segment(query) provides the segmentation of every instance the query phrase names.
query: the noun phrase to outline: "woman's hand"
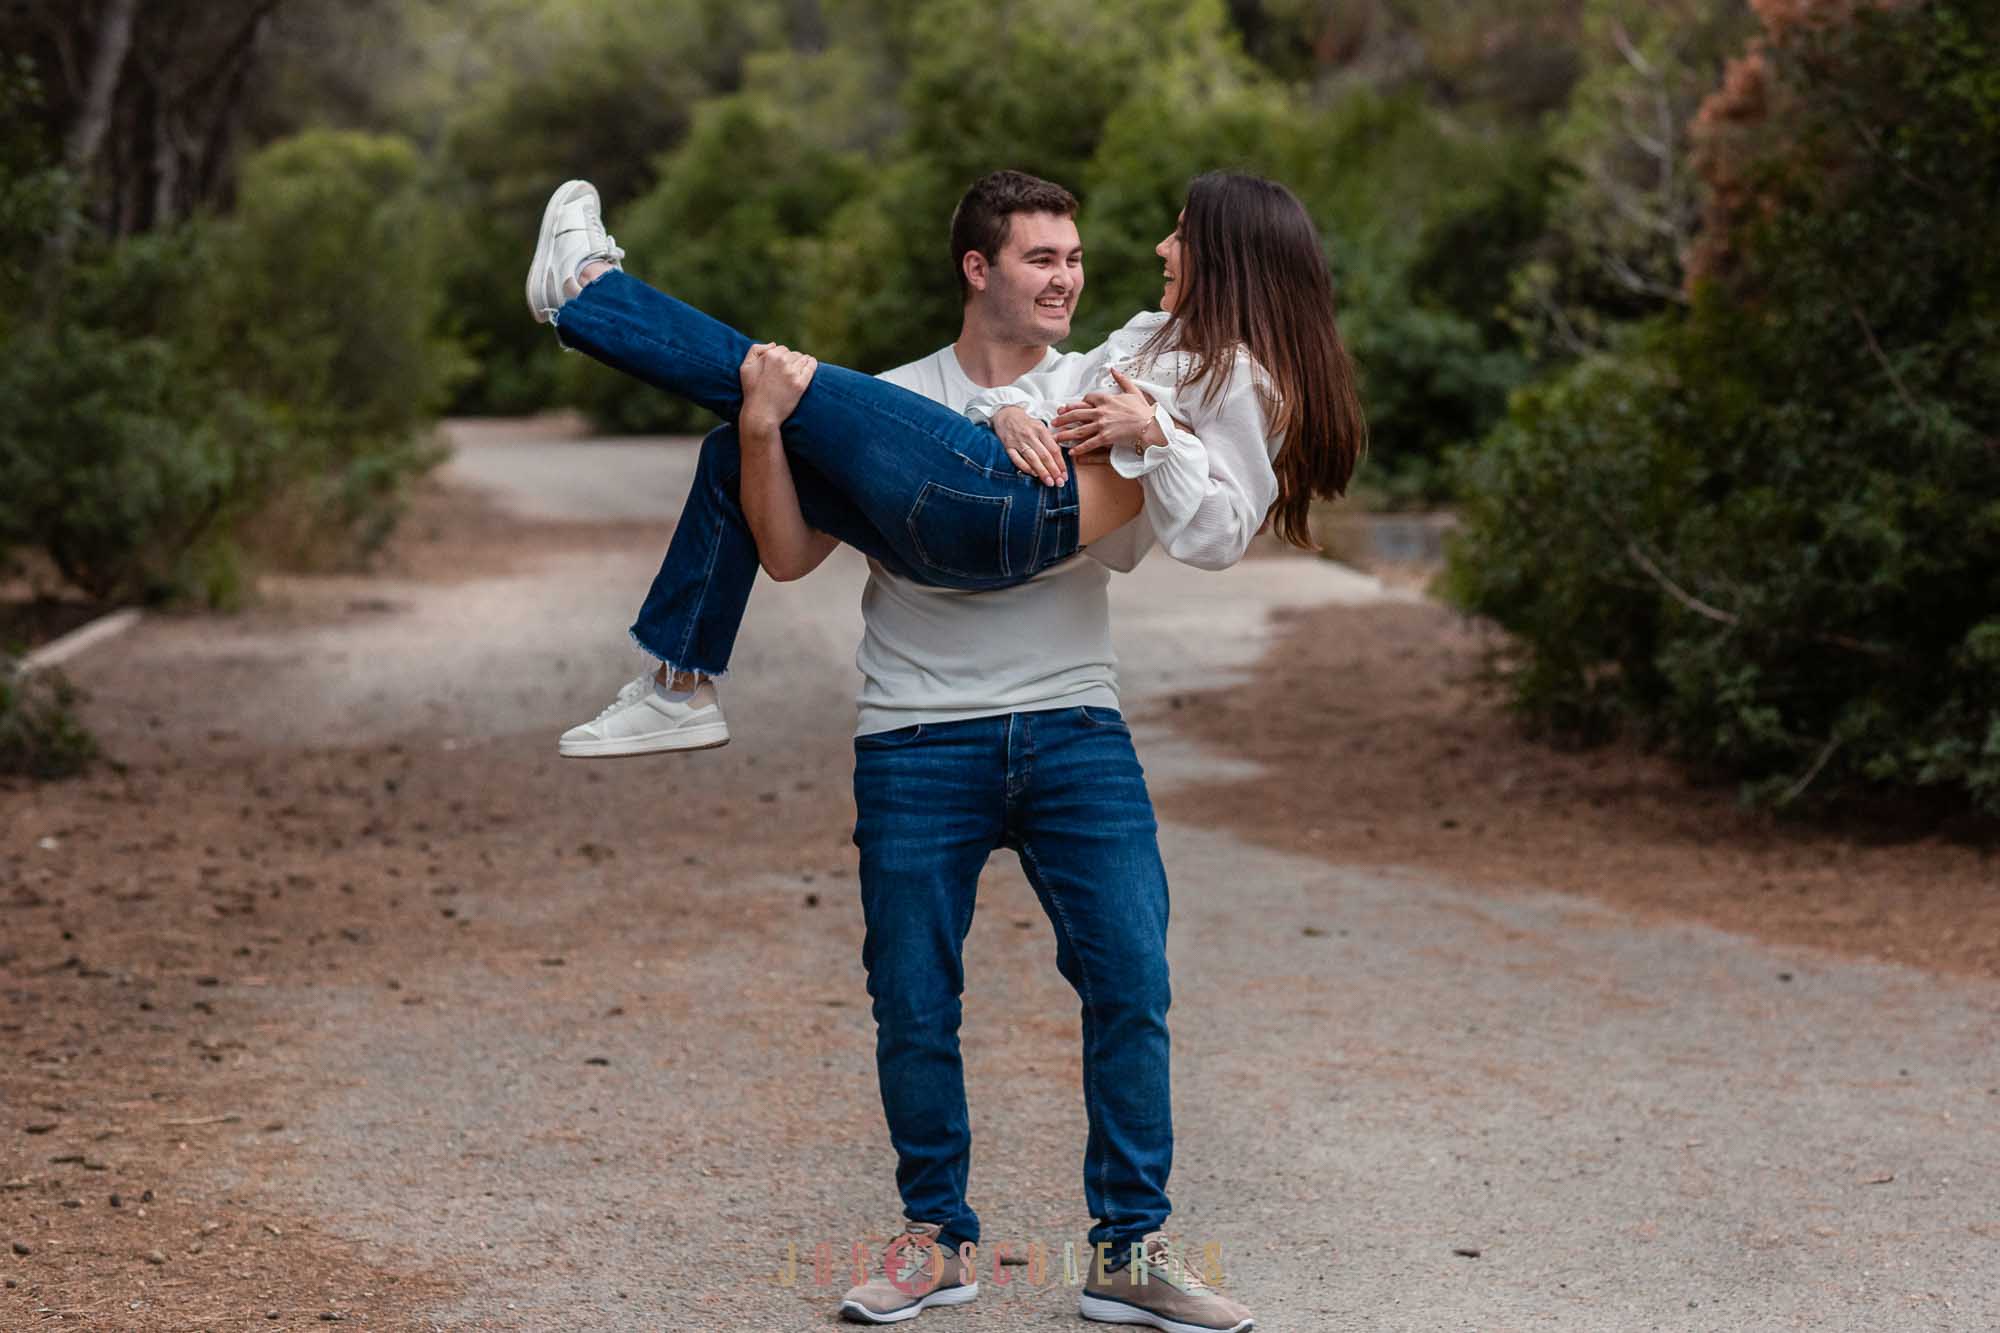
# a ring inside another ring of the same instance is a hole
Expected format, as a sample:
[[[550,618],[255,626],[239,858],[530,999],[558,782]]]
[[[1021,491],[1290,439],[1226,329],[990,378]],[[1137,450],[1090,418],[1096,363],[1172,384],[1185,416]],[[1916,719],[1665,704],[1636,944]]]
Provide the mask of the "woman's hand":
[[[1017,468],[1051,486],[1060,485],[1067,477],[1067,465],[1051,428],[1028,414],[1023,408],[1009,406],[1001,409],[992,419],[992,426]]]
[[[775,433],[790,416],[813,378],[818,364],[815,358],[774,343],[761,343],[752,346],[738,371],[745,397],[738,419],[739,429],[745,432]]]
[[[1057,441],[1071,444],[1073,454],[1080,455],[1127,443],[1141,448],[1165,443],[1155,419],[1155,405],[1152,399],[1123,373],[1114,368],[1110,372],[1122,391],[1116,394],[1100,392],[1087,395],[1082,402],[1065,405],[1054,420]]]

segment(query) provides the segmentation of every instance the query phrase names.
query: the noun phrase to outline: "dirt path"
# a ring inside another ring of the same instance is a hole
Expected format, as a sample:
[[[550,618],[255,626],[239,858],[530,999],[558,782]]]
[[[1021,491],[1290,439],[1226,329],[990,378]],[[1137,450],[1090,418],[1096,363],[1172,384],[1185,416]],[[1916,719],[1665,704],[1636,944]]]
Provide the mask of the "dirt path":
[[[898,1217],[861,978],[848,793],[858,561],[758,593],[728,697],[738,743],[692,762],[561,763],[549,743],[636,666],[621,633],[691,459],[683,447],[551,440],[544,430],[477,427],[405,539],[396,577],[281,583],[270,606],[234,621],[155,620],[77,668],[122,774],[0,793],[0,1279],[0,1328],[62,1322],[111,1329],[314,1327],[787,1330],[827,1327],[843,1274],[816,1285],[811,1256],[887,1230]],[[1510,857],[1416,855],[1468,819],[1470,785],[1389,784],[1398,731],[1418,735],[1406,767],[1432,772],[1434,670],[1460,647],[1337,566],[1275,558],[1209,577],[1156,559],[1116,585],[1119,650],[1175,885],[1176,1224],[1192,1242],[1219,1244],[1232,1280],[1271,1330],[1943,1328],[2000,1327],[2000,1073],[1993,1056],[2000,987],[1973,962],[1951,976],[1726,934],[1668,915],[1537,890],[1578,889],[1577,850],[1620,829],[1594,814],[1560,842],[1562,814],[1625,789],[1548,784]],[[1059,1246],[1083,1233],[1074,998],[1055,974],[1047,928],[1016,868],[994,861],[968,947],[967,1048],[976,1140],[974,1187],[990,1240]],[[1035,1286],[1028,1271],[924,1328],[1077,1326],[1059,1268]],[[1924,848],[1901,864],[1973,873],[1955,849]],[[1720,828],[1715,877],[1734,875],[1741,830]],[[1343,663],[1379,688],[1342,689]]]

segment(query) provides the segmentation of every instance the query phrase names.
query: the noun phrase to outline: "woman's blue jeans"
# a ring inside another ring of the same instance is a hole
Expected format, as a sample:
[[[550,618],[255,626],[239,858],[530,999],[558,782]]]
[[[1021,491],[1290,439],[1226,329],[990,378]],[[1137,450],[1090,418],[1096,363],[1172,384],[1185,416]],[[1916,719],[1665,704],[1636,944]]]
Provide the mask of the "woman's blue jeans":
[[[1078,505],[1074,470],[1055,488],[1015,468],[993,431],[916,394],[846,368],[822,364],[781,433],[807,525],[857,548],[906,578],[937,586],[977,591],[1016,585],[1078,550]],[[673,668],[720,676],[725,671],[760,562],[738,498],[740,459],[733,425],[705,440],[694,486],[632,634],[643,648]],[[739,369],[752,341],[747,336],[619,271],[611,271],[559,308],[554,319],[562,344],[734,421],[743,403]]]

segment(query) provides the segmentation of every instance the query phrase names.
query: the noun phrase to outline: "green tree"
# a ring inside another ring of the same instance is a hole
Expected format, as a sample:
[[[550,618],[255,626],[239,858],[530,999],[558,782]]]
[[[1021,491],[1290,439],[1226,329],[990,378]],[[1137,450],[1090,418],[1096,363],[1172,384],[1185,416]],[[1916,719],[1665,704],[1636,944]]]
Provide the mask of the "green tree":
[[[1702,101],[1717,86],[1727,57],[1741,48],[1756,23],[1747,6],[1698,0],[1584,0],[1580,47],[1583,73],[1566,106],[1555,117],[1544,142],[1557,174],[1547,206],[1547,231],[1511,271],[1506,303],[1510,320],[1533,355],[1555,363],[1605,347],[1612,326],[1686,305],[1682,257],[1694,242],[1703,204],[1700,180],[1690,160],[1689,124]]]
[[[866,141],[865,130],[848,123],[840,108],[867,104],[853,99],[854,85],[865,81],[867,66],[845,51],[804,60],[767,61],[745,91],[702,103],[687,139],[660,161],[658,183],[614,218],[630,272],[758,338],[823,349],[808,334],[809,248],[831,216],[862,192],[870,176],[861,153],[848,145]],[[567,362],[579,398],[599,420],[624,430],[691,429],[706,419],[684,402],[578,357]],[[785,91],[767,90],[767,80]]]
[[[401,138],[348,131],[311,131],[271,145],[245,162],[237,212],[213,226],[211,243],[226,257],[203,299],[214,301],[211,316],[198,324],[208,339],[200,354],[221,368],[231,384],[281,412],[293,437],[271,494],[285,493],[285,523],[293,554],[308,554],[329,540],[372,548],[394,524],[404,481],[437,459],[426,430],[469,367],[457,343],[437,332],[442,325],[444,232],[429,192],[430,172],[411,144]]]
[[[557,356],[546,331],[525,316],[517,287],[549,191],[566,178],[584,178],[596,183],[613,215],[655,182],[658,160],[686,135],[704,98],[739,87],[749,55],[785,43],[785,8],[775,0],[726,5],[713,0],[535,0],[500,13],[485,34],[480,53],[460,58],[456,79],[437,72],[432,96],[450,98],[433,128],[445,168],[439,186],[446,209],[456,220],[445,275],[448,304],[458,333],[479,361],[480,376],[466,384],[455,406],[464,411],[521,411],[548,404],[560,395]]]
[[[1627,724],[1712,771],[1740,774],[1750,795],[1786,803],[1819,793],[1910,791],[2000,814],[2000,352],[2000,260],[1989,240],[2000,172],[2000,11],[1940,0],[1801,26],[1772,21],[1704,124],[1726,135],[1727,150],[1698,158],[1733,191],[1727,236],[1706,237],[1720,257],[1685,316],[1665,314],[1516,402],[1505,427],[1466,461],[1467,531],[1451,557],[1453,595],[1516,633],[1518,652],[1506,675],[1531,718],[1591,733]]]
[[[275,146],[246,164],[239,214],[117,240],[87,235],[57,271],[56,301],[12,326],[0,383],[0,545],[38,547],[80,590],[106,601],[189,595],[224,604],[242,596],[242,542],[254,524],[262,545],[293,551],[372,544],[392,520],[402,479],[435,460],[422,435],[459,365],[455,350],[432,333],[438,291],[427,247],[424,180],[414,151],[398,141],[326,132]]]

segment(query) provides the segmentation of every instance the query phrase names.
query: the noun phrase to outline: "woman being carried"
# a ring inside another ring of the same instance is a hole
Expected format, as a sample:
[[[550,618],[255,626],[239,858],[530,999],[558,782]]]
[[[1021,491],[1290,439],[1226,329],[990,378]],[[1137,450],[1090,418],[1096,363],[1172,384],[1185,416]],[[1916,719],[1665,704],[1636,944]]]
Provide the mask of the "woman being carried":
[[[1331,280],[1317,234],[1299,201],[1279,184],[1254,177],[1213,172],[1193,180],[1176,230],[1157,247],[1167,278],[1159,312],[1143,312],[1098,347],[973,399],[963,416],[893,385],[750,339],[621,272],[622,253],[603,228],[595,189],[570,181],[550,198],[526,294],[535,318],[556,325],[561,343],[735,421],[754,380],[756,410],[781,420],[802,516],[820,541],[849,543],[901,576],[932,585],[978,592],[1023,583],[1095,542],[1117,545],[1114,567],[1130,568],[1155,539],[1177,558],[1209,570],[1233,565],[1268,519],[1282,540],[1312,549],[1306,521],[1311,499],[1342,495],[1366,440],[1350,363],[1336,328]],[[564,733],[559,752],[580,758],[719,746],[729,739],[711,679],[724,673],[760,562],[735,490],[739,464],[725,431],[705,443],[695,485],[632,635],[662,666],[628,684],[596,720]],[[1066,455],[1110,466],[1069,467]]]

